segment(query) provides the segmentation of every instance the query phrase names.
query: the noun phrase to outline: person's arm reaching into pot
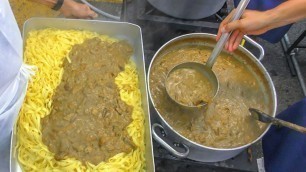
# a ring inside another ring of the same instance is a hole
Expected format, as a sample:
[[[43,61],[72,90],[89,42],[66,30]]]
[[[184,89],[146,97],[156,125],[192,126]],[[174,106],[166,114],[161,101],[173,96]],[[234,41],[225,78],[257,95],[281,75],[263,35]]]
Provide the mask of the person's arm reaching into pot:
[[[92,19],[97,17],[98,15],[87,6],[87,5],[76,2],[73,0],[63,0],[63,2],[59,9],[59,10],[65,17],[74,18]],[[56,5],[59,0],[30,0],[32,1],[40,3],[46,5],[51,8],[52,8]]]
[[[233,14],[233,11],[224,19],[220,25],[216,39],[219,40],[222,32],[229,32],[234,31],[225,46],[226,49],[230,51],[234,51],[239,45],[242,39],[244,34],[253,35],[259,35],[264,33],[272,29],[296,22],[306,18],[306,0],[289,0],[270,10],[264,11],[246,10],[242,16],[240,20],[238,20],[228,23]]]

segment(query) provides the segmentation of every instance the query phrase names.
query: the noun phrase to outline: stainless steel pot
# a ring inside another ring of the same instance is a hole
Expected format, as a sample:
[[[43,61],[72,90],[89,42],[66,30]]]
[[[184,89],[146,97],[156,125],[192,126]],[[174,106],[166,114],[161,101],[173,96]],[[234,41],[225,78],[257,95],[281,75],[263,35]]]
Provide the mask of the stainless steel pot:
[[[214,14],[221,9],[224,4],[225,4],[226,0],[148,0],[149,3],[156,8],[164,13],[174,17],[185,19],[199,19],[207,17]]]
[[[235,156],[254,143],[261,139],[268,130],[270,126],[256,139],[252,142],[245,145],[233,148],[215,148],[201,145],[188,139],[180,134],[172,128],[154,106],[154,101],[151,94],[150,82],[148,82],[149,91],[149,95],[152,103],[156,112],[155,114],[158,114],[158,120],[153,123],[152,128],[152,134],[154,139],[166,149],[176,157],[193,159],[194,160],[205,162],[216,162],[225,160],[231,158]],[[257,77],[261,78],[261,81],[264,86],[265,94],[268,98],[269,112],[272,116],[275,116],[276,108],[276,94],[274,86],[272,81],[268,73],[260,62],[264,55],[264,50],[260,45],[249,38],[245,37],[246,40],[254,46],[258,48],[260,52],[260,55],[258,59],[250,52],[248,50],[241,46],[234,52],[234,57],[248,62],[248,65],[250,65],[255,73]],[[214,46],[215,40],[216,35],[209,34],[205,33],[196,33],[192,34],[189,34],[177,37],[171,40],[162,46],[156,53],[153,58],[149,67],[148,74],[148,81],[150,81],[150,74],[151,68],[154,63],[155,58],[164,53],[169,49],[172,49],[176,46],[181,46],[182,44],[187,45],[191,43],[190,39],[191,40],[195,39],[200,40],[199,44],[203,45],[202,44]],[[158,134],[161,130],[163,134]],[[196,44],[193,41],[192,44]]]

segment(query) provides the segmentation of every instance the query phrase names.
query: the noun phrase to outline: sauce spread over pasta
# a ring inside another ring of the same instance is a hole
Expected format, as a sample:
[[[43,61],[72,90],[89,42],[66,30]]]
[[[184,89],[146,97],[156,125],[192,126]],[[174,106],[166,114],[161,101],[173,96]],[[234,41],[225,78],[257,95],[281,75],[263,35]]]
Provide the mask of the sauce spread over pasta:
[[[132,47],[124,42],[106,43],[97,38],[93,38],[73,47],[69,55],[71,62],[70,64],[67,59],[64,63],[64,72],[62,80],[53,97],[53,107],[51,114],[42,119],[42,134],[43,141],[55,155],[56,160],[64,159],[67,156],[76,158],[84,162],[88,161],[94,164],[100,163],[121,152],[128,153],[133,149],[134,145],[131,139],[128,135],[126,128],[132,121],[131,116],[132,108],[120,99],[119,90],[115,83],[115,78],[124,68],[132,53]]]
[[[42,141],[43,132],[42,121],[46,119],[53,111],[53,107],[60,107],[53,104],[53,96],[55,96],[57,88],[61,83],[64,71],[63,64],[68,65],[67,60],[72,62],[70,65],[79,65],[69,59],[69,54],[74,46],[82,46],[76,44],[81,44],[88,39],[97,38],[106,46],[125,47],[128,49],[125,43],[113,38],[84,30],[70,30],[48,29],[43,29],[28,32],[26,40],[24,58],[25,63],[36,66],[38,69],[29,83],[24,103],[20,111],[15,133],[17,137],[15,155],[18,159],[22,171],[141,171],[145,170],[145,158],[144,154],[145,150],[144,137],[144,114],[141,101],[141,93],[139,87],[138,75],[136,66],[132,60],[123,60],[119,68],[121,72],[113,78],[120,96],[121,102],[117,99],[123,107],[129,111],[130,117],[123,117],[126,121],[121,124],[131,122],[125,128],[133,146],[127,146],[134,148],[127,152],[120,152],[104,161],[97,162],[88,158],[84,164],[85,158],[79,160],[78,157],[66,156],[63,158],[50,151],[49,147]],[[68,114],[61,122],[68,123],[74,119],[74,115]],[[100,144],[106,145],[108,141],[113,139],[105,137],[104,140],[99,140]],[[76,91],[80,89],[79,85],[75,80],[75,82]],[[96,151],[88,147],[85,151],[90,152]],[[123,49],[122,51],[127,52],[126,57],[132,52]],[[110,75],[112,74],[100,73],[98,75]],[[110,148],[118,146],[116,142],[112,147],[106,146]],[[93,110],[91,114],[94,116],[97,113]],[[84,146],[88,146],[90,142],[86,142]],[[116,65],[110,64],[114,67],[119,67]],[[72,126],[68,124],[66,129]],[[111,128],[113,134],[116,132]],[[108,136],[111,133],[104,133]],[[67,90],[71,86],[66,86]],[[93,119],[98,119],[99,115]],[[88,139],[92,139],[89,134]],[[84,55],[83,60],[87,59]],[[97,128],[104,126],[95,126]],[[74,94],[78,97],[81,96]],[[94,42],[100,42],[96,40]]]

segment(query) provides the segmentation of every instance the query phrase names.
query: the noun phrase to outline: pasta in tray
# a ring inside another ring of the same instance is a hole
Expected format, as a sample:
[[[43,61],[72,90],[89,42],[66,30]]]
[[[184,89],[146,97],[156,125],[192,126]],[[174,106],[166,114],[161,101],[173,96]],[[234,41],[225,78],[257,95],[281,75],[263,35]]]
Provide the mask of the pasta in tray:
[[[120,98],[127,104],[133,107],[132,114],[132,122],[126,128],[129,135],[134,143],[135,147],[130,153],[120,153],[110,158],[95,165],[89,162],[83,163],[77,159],[68,157],[62,160],[55,160],[53,152],[49,151],[48,147],[42,142],[42,130],[41,123],[42,119],[51,113],[52,109],[52,98],[55,94],[55,90],[60,83],[63,75],[63,62],[66,58],[70,61],[68,55],[74,45],[83,43],[87,39],[97,37],[106,42],[112,43],[117,41],[117,40],[91,32],[85,31],[68,30],[44,29],[30,32],[26,44],[24,55],[24,61],[28,64],[37,66],[38,70],[30,82],[25,100],[20,112],[15,131],[17,136],[17,145],[15,149],[15,154],[24,171],[98,171],[141,171],[145,169],[144,146],[144,116],[141,104],[141,94],[138,85],[138,77],[136,67],[131,60],[125,66],[124,70],[115,77],[115,82],[120,92]]]

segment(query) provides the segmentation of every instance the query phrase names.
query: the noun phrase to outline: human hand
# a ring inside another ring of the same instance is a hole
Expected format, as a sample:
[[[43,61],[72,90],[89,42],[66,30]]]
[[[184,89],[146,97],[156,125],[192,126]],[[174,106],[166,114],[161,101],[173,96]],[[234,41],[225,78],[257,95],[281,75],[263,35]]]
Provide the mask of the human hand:
[[[229,21],[232,17],[234,13],[234,9],[221,23],[218,32],[216,39],[218,41],[220,38],[222,33],[228,33],[232,31],[232,33],[225,46],[225,50],[226,49],[231,52],[238,48],[239,45],[242,39],[245,34],[254,35],[258,35],[262,34],[273,28],[270,26],[269,11],[263,12],[251,10],[245,10],[245,11],[240,19],[235,21],[229,22]]]
[[[59,11],[66,17],[70,18],[74,18],[91,19],[96,18],[98,15],[87,6],[87,5],[75,2],[74,0],[64,0],[64,2],[62,6]]]

